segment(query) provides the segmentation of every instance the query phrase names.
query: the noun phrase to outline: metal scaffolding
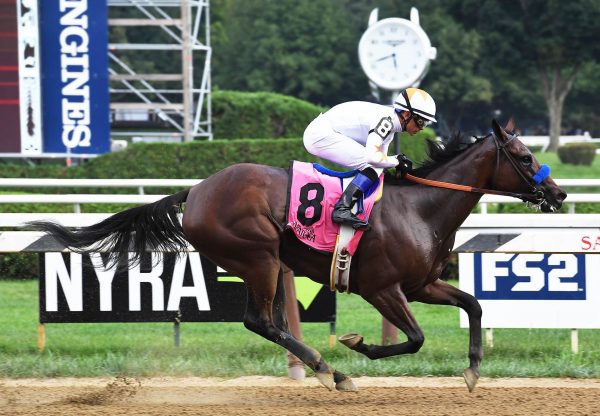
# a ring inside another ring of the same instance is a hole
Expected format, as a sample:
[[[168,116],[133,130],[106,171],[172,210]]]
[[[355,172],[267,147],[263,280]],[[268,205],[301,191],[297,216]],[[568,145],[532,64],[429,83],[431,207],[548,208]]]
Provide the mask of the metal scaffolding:
[[[112,8],[135,8],[122,14],[136,17],[116,18],[109,18],[109,28],[122,28],[126,31],[132,28],[151,27],[163,33],[155,38],[168,38],[168,43],[109,43],[109,64],[111,92],[110,108],[113,114],[131,112],[135,112],[157,116],[165,128],[158,131],[120,130],[113,127],[111,131],[111,137],[136,136],[156,137],[168,136],[185,141],[191,141],[195,138],[205,138],[212,139],[211,106],[211,58],[209,0],[108,0],[110,17]],[[148,73],[144,71],[144,62],[130,58],[136,51],[155,51],[154,60],[173,59],[173,54],[181,53],[181,71],[177,73]],[[195,74],[193,64],[202,65],[201,71]]]

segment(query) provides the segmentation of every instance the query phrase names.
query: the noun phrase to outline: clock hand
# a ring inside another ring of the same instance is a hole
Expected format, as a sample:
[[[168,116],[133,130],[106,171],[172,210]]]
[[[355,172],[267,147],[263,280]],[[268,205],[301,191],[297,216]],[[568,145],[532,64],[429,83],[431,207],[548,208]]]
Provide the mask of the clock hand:
[[[393,57],[395,60],[395,53],[391,53],[393,54],[387,55],[385,56],[380,58],[375,61],[376,62],[388,59]]]
[[[395,52],[391,55],[393,55],[394,63],[394,68],[397,69],[397,65],[396,54]]]

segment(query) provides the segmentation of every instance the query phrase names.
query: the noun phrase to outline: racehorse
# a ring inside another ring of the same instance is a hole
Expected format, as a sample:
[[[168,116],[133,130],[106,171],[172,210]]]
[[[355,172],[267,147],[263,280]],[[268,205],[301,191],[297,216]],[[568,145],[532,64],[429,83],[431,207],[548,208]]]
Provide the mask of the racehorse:
[[[475,193],[416,184],[404,178],[393,178],[387,182],[382,199],[373,209],[370,221],[372,229],[365,233],[353,259],[349,291],[360,295],[406,335],[406,341],[393,345],[368,345],[359,334],[350,334],[339,339],[343,344],[373,359],[418,352],[424,342],[424,336],[409,307],[409,302],[453,305],[465,310],[469,319],[469,367],[462,372],[470,392],[479,378],[483,352],[481,338],[481,307],[474,297],[439,279],[453,247],[456,232],[481,198],[484,187],[516,196],[546,212],[559,210],[566,195],[549,176],[534,182],[541,165],[512,131],[512,120],[503,130],[494,119],[491,134],[466,145],[457,135],[444,144],[428,142],[429,160],[411,173],[417,177],[459,184]],[[186,251],[188,243],[219,266],[245,280],[248,294],[244,323],[246,328],[287,349],[303,361],[326,387],[343,391],[357,390],[352,380],[326,363],[319,353],[290,335],[285,314],[282,263],[320,283],[328,284],[332,255],[312,250],[298,240],[285,225],[288,172],[284,169],[252,164],[237,164],[224,169],[191,188],[152,203],[122,211],[97,224],[73,231],[52,222],[31,222],[74,251],[85,252],[102,250],[118,253],[135,252],[134,262],[143,251]],[[186,205],[180,225],[178,214],[184,201]]]

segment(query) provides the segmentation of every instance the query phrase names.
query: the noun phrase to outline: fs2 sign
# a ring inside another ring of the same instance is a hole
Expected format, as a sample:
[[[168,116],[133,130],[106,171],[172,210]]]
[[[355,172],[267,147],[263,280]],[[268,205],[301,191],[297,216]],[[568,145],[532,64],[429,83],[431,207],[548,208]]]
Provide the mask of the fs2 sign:
[[[488,328],[600,328],[600,315],[597,308],[600,303],[600,255],[594,254],[566,253],[490,253],[459,253],[460,289],[472,294],[480,301],[483,311],[482,326]],[[468,327],[468,319],[465,313],[461,312],[461,327]]]
[[[527,254],[497,253],[476,253],[474,257],[475,295],[478,299],[533,300],[586,300],[585,255],[568,253],[552,254],[535,253]]]

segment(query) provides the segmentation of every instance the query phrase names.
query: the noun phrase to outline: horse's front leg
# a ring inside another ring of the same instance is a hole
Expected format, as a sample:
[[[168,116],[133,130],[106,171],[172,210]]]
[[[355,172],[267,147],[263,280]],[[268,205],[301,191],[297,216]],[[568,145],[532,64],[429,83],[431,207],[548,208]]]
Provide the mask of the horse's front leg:
[[[463,373],[466,382],[470,392],[474,389],[480,374],[480,366],[483,356],[483,352],[481,332],[481,322],[482,310],[480,305],[476,298],[441,280],[436,280],[411,296],[411,300],[417,301],[429,304],[439,304],[456,306],[461,308],[467,313],[469,320],[469,332],[470,336],[469,349],[469,355],[470,365]]]
[[[377,359],[404,354],[415,353],[420,349],[424,342],[424,336],[409,307],[408,302],[398,283],[393,285],[365,299],[370,303],[386,318],[394,325],[407,335],[408,340],[402,343],[391,345],[372,345],[363,343],[363,337],[357,334],[347,334],[339,338],[341,343],[354,350],[363,354],[371,359]]]

